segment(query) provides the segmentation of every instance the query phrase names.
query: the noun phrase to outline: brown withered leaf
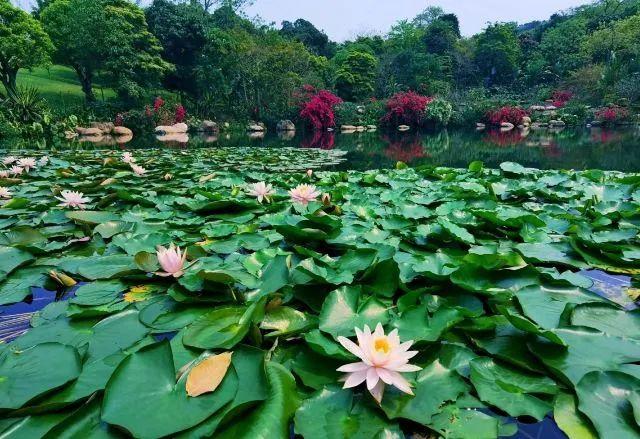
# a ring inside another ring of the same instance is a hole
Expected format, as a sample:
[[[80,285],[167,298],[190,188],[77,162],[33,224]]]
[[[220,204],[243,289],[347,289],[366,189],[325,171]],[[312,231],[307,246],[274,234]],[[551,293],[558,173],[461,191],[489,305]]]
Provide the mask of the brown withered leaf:
[[[206,393],[215,391],[222,381],[226,374],[231,363],[232,352],[226,352],[218,355],[208,357],[191,369],[187,377],[186,384],[186,390],[188,395],[192,397],[196,397]]]

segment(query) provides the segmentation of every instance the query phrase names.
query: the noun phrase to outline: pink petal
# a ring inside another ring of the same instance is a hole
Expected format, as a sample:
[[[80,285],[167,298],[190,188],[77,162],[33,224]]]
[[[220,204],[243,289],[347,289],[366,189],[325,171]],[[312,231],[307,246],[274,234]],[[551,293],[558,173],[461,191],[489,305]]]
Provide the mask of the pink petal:
[[[379,405],[381,402],[383,397],[385,386],[384,382],[383,381],[379,381],[377,385],[372,389],[368,389],[370,393],[378,403]]]
[[[406,364],[402,364],[404,365],[395,366],[395,367],[391,366],[387,366],[387,369],[402,373],[415,372],[422,370],[422,368],[418,366],[414,365]]]
[[[377,368],[372,367],[367,370],[366,374],[367,388],[370,390],[374,388],[378,383],[380,379],[380,378],[377,372]]]
[[[367,370],[364,371],[354,372],[347,375],[343,388],[345,389],[355,387],[359,385],[365,381],[367,376]]]
[[[389,371],[392,376],[393,381],[393,385],[401,391],[408,394],[413,395],[413,391],[411,389],[410,383],[403,377],[397,372]]]
[[[350,373],[363,371],[369,369],[370,366],[368,365],[363,362],[359,362],[355,363],[352,363],[344,365],[338,368],[337,371],[341,372]]]
[[[344,337],[340,336],[339,336],[337,340],[341,345],[351,353],[362,359],[364,359],[364,355],[360,347],[350,340]]]
[[[387,384],[393,384],[393,377],[390,371],[389,371],[384,368],[377,368],[377,372],[381,380]]]

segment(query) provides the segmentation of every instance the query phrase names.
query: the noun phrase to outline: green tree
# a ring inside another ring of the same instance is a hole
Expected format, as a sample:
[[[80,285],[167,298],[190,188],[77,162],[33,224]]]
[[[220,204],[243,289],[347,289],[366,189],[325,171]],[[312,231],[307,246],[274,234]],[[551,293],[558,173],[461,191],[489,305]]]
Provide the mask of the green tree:
[[[480,34],[476,37],[477,41],[474,56],[475,63],[479,71],[487,81],[487,85],[491,86],[495,84],[501,85],[511,83],[517,77],[521,56],[521,50],[516,32],[516,25],[513,23],[497,23],[489,26]]]
[[[295,39],[301,42],[313,53],[320,56],[331,57],[335,52],[336,48],[336,44],[329,40],[328,36],[323,32],[317,29],[313,24],[303,19],[299,19],[294,22],[284,21],[280,33],[287,38]]]
[[[378,60],[371,53],[355,51],[350,53],[338,69],[336,75],[336,88],[340,97],[348,101],[359,101],[371,96],[373,94],[378,64]]]
[[[0,80],[10,96],[16,93],[16,79],[19,70],[23,68],[32,68],[50,63],[50,55],[53,51],[53,46],[51,40],[42,28],[39,22],[26,12],[11,5],[8,0],[0,0]]]
[[[56,47],[55,59],[59,62],[70,66],[76,71],[87,101],[95,101],[92,85],[95,75],[101,71],[117,90],[122,99],[141,98],[145,88],[157,86],[163,76],[172,66],[160,57],[162,49],[157,40],[148,30],[143,10],[126,0],[55,0],[40,13],[42,21]]]

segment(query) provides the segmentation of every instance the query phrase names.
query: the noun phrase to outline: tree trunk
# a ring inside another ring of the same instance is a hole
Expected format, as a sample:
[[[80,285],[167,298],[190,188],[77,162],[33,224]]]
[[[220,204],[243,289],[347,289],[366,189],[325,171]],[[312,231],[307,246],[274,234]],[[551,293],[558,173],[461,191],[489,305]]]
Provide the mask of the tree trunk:
[[[91,71],[79,65],[75,65],[74,68],[75,69],[81,84],[82,90],[85,95],[86,102],[90,103],[96,101],[95,95],[94,95],[92,87],[92,83],[93,75]]]
[[[13,69],[6,68],[2,68],[0,71],[0,80],[4,86],[8,97],[15,96],[17,90],[17,86],[16,82],[17,74],[17,70]]]

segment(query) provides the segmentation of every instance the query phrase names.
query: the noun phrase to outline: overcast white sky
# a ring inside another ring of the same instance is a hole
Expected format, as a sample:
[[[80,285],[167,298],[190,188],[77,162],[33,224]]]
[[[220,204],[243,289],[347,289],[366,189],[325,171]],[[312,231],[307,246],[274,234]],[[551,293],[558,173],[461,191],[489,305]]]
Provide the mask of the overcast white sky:
[[[333,40],[342,41],[363,33],[386,33],[395,22],[402,19],[410,19],[429,6],[441,6],[445,11],[455,13],[459,17],[463,34],[469,36],[481,31],[489,22],[504,21],[515,21],[522,24],[530,21],[547,19],[553,13],[593,2],[589,0],[539,0],[533,1],[505,0],[255,0],[254,5],[248,8],[246,12],[250,16],[260,15],[267,23],[274,22],[279,26],[283,20],[293,21],[298,18],[305,18],[327,33]],[[34,0],[11,0],[26,8]],[[143,0],[142,4],[149,4],[152,0]]]
[[[504,21],[515,21],[522,23],[547,18],[555,12],[593,2],[586,0],[543,0],[531,1],[507,0],[323,0],[255,0],[255,4],[246,10],[249,15],[259,15],[267,22],[274,22],[279,25],[283,20],[293,21],[298,18],[305,18],[327,33],[333,40],[342,41],[364,32],[386,33],[394,22],[399,20],[412,18],[429,6],[441,6],[445,11],[455,13],[459,17],[463,34],[469,36],[481,31],[489,22]]]

